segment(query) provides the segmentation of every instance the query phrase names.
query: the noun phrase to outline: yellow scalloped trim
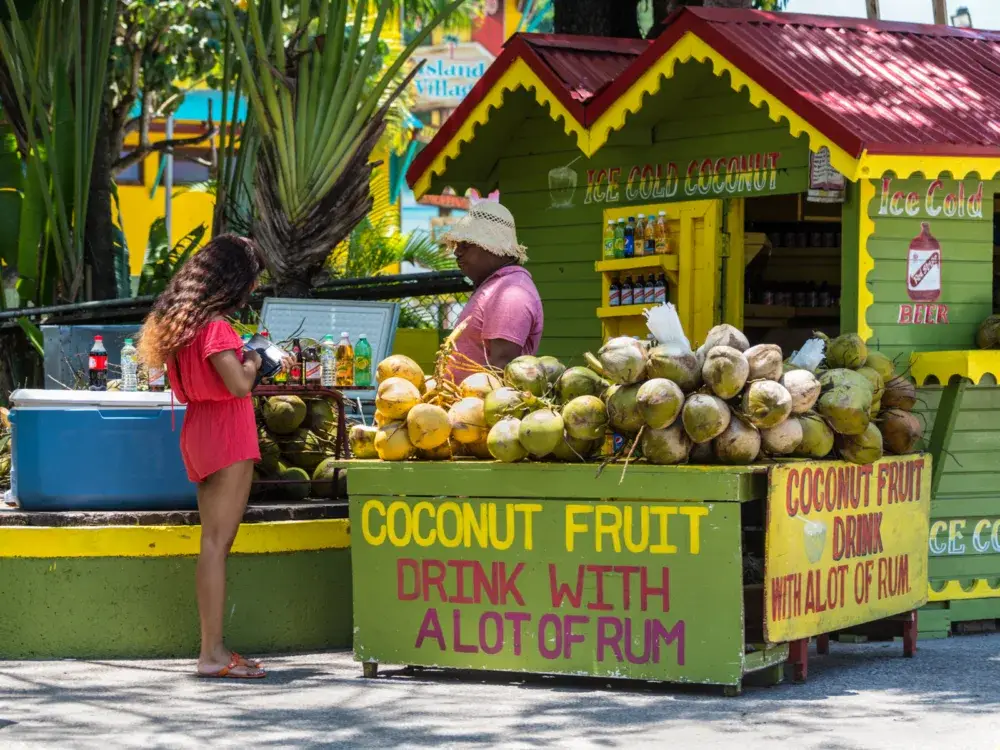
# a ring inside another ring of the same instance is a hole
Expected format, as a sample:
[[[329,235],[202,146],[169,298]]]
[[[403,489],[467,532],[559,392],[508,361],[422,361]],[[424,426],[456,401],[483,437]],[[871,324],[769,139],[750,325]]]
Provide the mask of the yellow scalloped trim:
[[[1000,381],[1000,350],[965,350],[959,351],[919,352],[911,355],[911,373],[918,386],[923,385],[931,376],[936,377],[940,384],[947,384],[954,375],[966,378],[977,384],[987,375],[992,375]]]
[[[977,579],[969,590],[964,588],[959,581],[948,581],[942,590],[937,591],[930,584],[928,588],[928,601],[941,601],[996,598],[1000,598],[1000,588],[991,588],[987,579]]]
[[[461,128],[437,155],[413,186],[414,195],[419,198],[426,194],[435,175],[443,174],[448,161],[458,156],[464,144],[472,140],[478,127],[488,121],[491,109],[499,109],[502,105],[505,94],[521,88],[534,91],[536,100],[543,108],[547,106],[550,116],[556,121],[563,120],[563,130],[569,135],[576,137],[577,145],[585,154],[590,155],[586,150],[589,138],[587,129],[581,124],[546,86],[524,60],[519,58],[508,69],[462,124]]]
[[[672,77],[676,63],[691,59],[710,62],[717,77],[729,72],[731,88],[738,93],[744,88],[748,90],[751,103],[758,108],[767,103],[768,117],[776,123],[786,120],[791,134],[796,138],[804,132],[808,136],[811,150],[817,151],[825,145],[830,151],[832,165],[839,171],[852,179],[857,174],[858,160],[836,144],[712,47],[691,32],[687,32],[608,109],[598,119],[591,127],[589,148],[591,155],[605,144],[612,132],[624,126],[626,116],[640,111],[644,96],[654,94],[660,89],[663,79]]]
[[[858,334],[863,341],[867,342],[873,336],[873,330],[867,320],[867,312],[874,303],[874,296],[868,285],[868,274],[874,270],[875,262],[869,251],[868,245],[870,238],[875,234],[875,223],[870,214],[870,206],[875,196],[875,186],[871,180],[863,179],[858,182],[860,209],[859,224],[858,267]]]
[[[869,155],[866,150],[859,161],[859,169],[858,173],[860,178],[879,179],[887,172],[893,172],[901,179],[906,179],[916,176],[922,176],[928,179],[936,179],[943,173],[950,173],[954,179],[965,179],[970,173],[976,173],[984,180],[990,180],[1000,173],[1000,158],[992,157],[969,157],[890,155]]]

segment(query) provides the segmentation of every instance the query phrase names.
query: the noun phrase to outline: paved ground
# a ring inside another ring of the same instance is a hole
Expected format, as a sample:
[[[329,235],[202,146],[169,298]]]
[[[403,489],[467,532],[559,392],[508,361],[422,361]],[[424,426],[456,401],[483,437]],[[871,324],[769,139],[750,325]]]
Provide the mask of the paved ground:
[[[900,645],[833,646],[833,655],[813,660],[808,684],[748,689],[741,698],[724,699],[715,691],[609,686],[602,681],[500,679],[478,673],[456,677],[437,673],[398,674],[365,681],[348,653],[271,658],[272,676],[262,683],[203,681],[189,677],[190,662],[0,662],[0,748],[76,748],[333,747],[569,747],[772,748],[787,740],[797,748],[821,750],[923,748],[986,750],[1000,743],[1000,636],[969,636],[921,644],[916,660],[903,660]]]

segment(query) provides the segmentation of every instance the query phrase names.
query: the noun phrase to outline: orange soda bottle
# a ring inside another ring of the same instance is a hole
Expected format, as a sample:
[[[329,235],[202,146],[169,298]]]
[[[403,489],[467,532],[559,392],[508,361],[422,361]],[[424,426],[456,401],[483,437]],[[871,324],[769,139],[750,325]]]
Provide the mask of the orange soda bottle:
[[[340,340],[336,348],[335,355],[336,379],[336,386],[341,388],[350,386],[354,384],[354,349],[351,343],[347,332],[342,332]]]

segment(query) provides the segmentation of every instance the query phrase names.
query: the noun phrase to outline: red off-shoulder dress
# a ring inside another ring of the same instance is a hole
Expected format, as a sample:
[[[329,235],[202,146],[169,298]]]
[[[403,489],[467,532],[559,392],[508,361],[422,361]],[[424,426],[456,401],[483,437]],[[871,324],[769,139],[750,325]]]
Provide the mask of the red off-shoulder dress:
[[[175,361],[167,365],[171,387],[179,401],[188,404],[180,439],[182,457],[191,482],[200,483],[216,472],[236,463],[247,460],[260,461],[258,437],[251,397],[233,397],[209,359],[212,355],[229,350],[234,350],[242,363],[243,357],[243,341],[227,321],[210,321],[197,335],[193,341],[176,355]]]

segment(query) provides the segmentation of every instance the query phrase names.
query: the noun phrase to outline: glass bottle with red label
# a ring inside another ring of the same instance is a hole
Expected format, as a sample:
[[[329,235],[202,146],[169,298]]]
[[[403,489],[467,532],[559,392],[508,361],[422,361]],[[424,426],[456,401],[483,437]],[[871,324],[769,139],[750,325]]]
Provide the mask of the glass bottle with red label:
[[[920,234],[910,243],[907,264],[907,292],[910,299],[920,302],[932,302],[940,299],[942,287],[942,275],[941,271],[942,259],[940,242],[930,233],[929,222],[922,222]]]

